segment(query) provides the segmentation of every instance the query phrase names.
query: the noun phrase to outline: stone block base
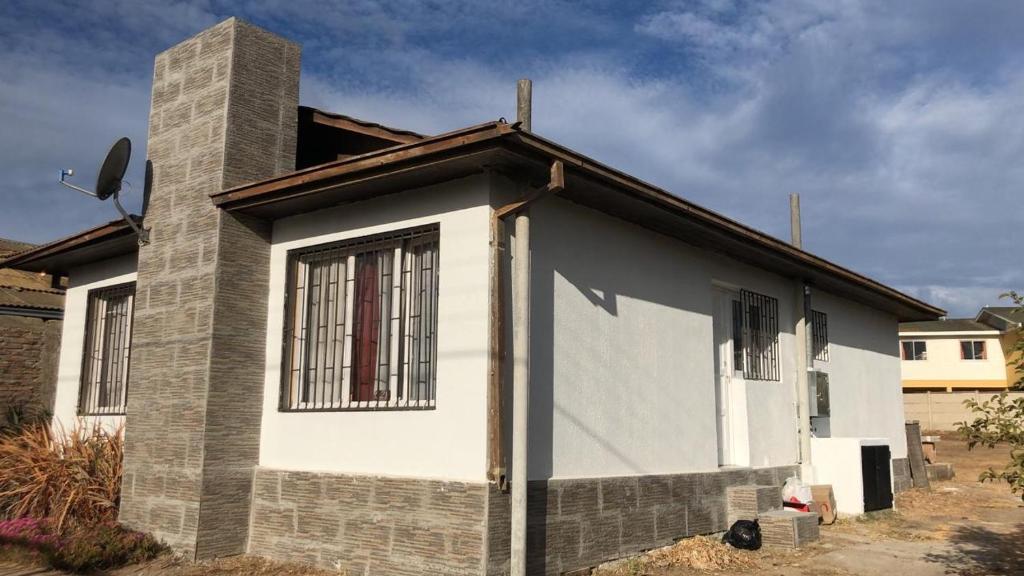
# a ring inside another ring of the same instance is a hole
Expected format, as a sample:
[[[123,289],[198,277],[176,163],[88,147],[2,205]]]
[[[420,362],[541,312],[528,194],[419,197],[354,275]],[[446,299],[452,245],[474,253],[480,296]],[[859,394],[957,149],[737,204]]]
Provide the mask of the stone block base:
[[[759,517],[763,512],[782,509],[782,488],[778,485],[770,486],[748,485],[728,487],[727,492],[727,525],[731,526],[736,520],[753,520]]]
[[[592,567],[602,563],[670,544],[684,537],[727,530],[727,488],[740,485],[781,485],[786,477],[798,475],[798,466],[758,469],[729,469],[700,473],[538,481],[530,482],[528,489],[528,575],[558,575]],[[489,495],[487,575],[503,575],[509,572],[510,495],[492,488]]]
[[[818,513],[812,512],[796,512],[780,510],[763,513],[758,520],[762,533],[762,540],[765,546],[777,546],[794,548],[819,539]]]
[[[484,542],[487,520],[488,486],[484,484],[396,478],[283,471],[257,468],[254,485],[249,553],[280,560],[308,563],[349,575],[481,575],[484,569]]]
[[[942,481],[951,480],[954,478],[955,474],[952,464],[946,463],[937,463],[933,464],[926,464],[925,469],[926,467],[927,476],[930,481]]]
[[[903,458],[897,459],[892,459],[893,481],[893,493],[899,493],[913,487],[913,479],[911,475],[911,468],[909,458]]]

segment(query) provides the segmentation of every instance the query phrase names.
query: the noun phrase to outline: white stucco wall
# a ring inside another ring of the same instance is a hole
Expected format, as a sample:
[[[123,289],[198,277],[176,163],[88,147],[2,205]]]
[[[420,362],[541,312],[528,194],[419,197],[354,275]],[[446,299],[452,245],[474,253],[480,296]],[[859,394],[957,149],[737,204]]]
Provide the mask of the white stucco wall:
[[[901,360],[902,377],[904,381],[919,381],[955,385],[957,381],[962,381],[965,385],[987,382],[996,385],[1005,385],[1006,377],[1006,362],[998,332],[994,330],[986,333],[979,332],[956,334],[915,335],[901,334],[900,341],[926,341],[927,360]],[[966,360],[961,358],[960,341],[985,341],[986,358],[982,360]]]
[[[99,423],[112,432],[124,423],[124,415],[87,416],[79,418],[77,411],[84,347],[88,294],[93,289],[136,281],[137,260],[134,254],[95,263],[71,270],[68,275],[69,286],[65,296],[65,306],[54,408],[54,429],[69,431],[79,424],[90,426]],[[128,402],[131,401],[129,382]]]
[[[895,317],[874,309],[817,290],[812,293],[812,308],[827,314],[829,345],[829,362],[815,361],[815,368],[828,372],[831,404],[830,431],[831,437],[886,438],[894,459],[907,457],[902,391],[900,384],[900,363],[897,339],[898,323]]]
[[[711,470],[718,467],[712,309],[713,282],[722,282],[774,296],[779,300],[780,349],[782,382],[745,382],[747,465],[762,466],[794,464],[797,452],[792,324],[793,285],[785,279],[559,199],[548,199],[532,208],[532,254],[530,475],[533,479],[607,476]]]
[[[482,481],[486,478],[486,404],[488,357],[489,181],[482,175],[415,191],[282,219],[274,223],[269,294],[267,360],[259,465],[281,469],[376,474]],[[283,321],[287,251],[292,249],[433,223],[440,225],[440,253],[438,309],[438,349],[436,410],[403,411],[279,412],[278,407],[281,377]]]

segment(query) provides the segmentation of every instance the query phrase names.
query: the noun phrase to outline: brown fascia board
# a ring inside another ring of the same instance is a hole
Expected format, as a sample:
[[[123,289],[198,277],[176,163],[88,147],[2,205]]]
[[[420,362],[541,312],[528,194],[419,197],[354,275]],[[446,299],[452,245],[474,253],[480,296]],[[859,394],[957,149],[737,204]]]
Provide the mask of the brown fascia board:
[[[902,320],[929,320],[944,316],[946,312],[853,271],[816,256],[717,213],[694,204],[670,193],[534,134],[521,131],[506,123],[491,122],[359,156],[325,164],[275,178],[240,186],[211,195],[215,204],[227,210],[243,212],[304,196],[314,195],[369,178],[384,178],[391,174],[406,174],[438,159],[479,153],[482,148],[502,148],[513,152],[527,162],[532,169],[555,160],[563,161],[567,175],[573,173],[589,181],[598,183],[678,217],[691,221],[721,237],[728,237],[743,245],[750,257],[737,256],[742,260],[819,284],[827,291],[853,295],[855,299],[877,307],[884,302]],[[649,225],[652,230],[669,233],[665,229]],[[633,219],[636,224],[646,225],[642,219]],[[625,217],[620,213],[611,212],[612,216]]]
[[[366,121],[340,114],[325,111],[314,108],[300,106],[300,109],[308,110],[312,115],[313,122],[382,139],[400,144],[422,141],[427,136],[410,131],[388,127],[377,123]]]
[[[311,167],[272,178],[239,186],[210,194],[214,204],[224,209],[241,211],[254,206],[318,192],[349,179],[355,175],[364,176],[369,172],[390,172],[407,163],[417,163],[453,152],[464,153],[469,147],[493,141],[504,135],[515,131],[507,123],[489,122],[410,143],[391,147],[361,155]]]
[[[134,232],[125,220],[121,219],[103,224],[64,238],[15,254],[0,262],[0,268],[8,268],[59,275],[66,274],[71,267],[136,251],[138,247]],[[136,222],[141,223],[141,218],[133,216]]]

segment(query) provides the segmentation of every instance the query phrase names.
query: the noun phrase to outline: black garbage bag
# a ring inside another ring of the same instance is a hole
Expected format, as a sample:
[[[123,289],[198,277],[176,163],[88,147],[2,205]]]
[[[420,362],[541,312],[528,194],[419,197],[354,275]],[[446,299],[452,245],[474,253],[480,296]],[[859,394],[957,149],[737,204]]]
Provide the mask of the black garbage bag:
[[[750,550],[757,550],[761,548],[762,544],[762,539],[761,530],[757,520],[737,520],[723,536],[722,542],[729,544],[736,548]]]

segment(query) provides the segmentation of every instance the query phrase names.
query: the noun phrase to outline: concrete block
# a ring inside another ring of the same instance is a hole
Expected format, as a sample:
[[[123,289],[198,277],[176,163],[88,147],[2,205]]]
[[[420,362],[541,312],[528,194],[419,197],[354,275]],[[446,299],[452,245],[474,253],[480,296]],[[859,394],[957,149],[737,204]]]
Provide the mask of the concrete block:
[[[784,510],[764,512],[758,519],[762,534],[763,543],[767,546],[777,546],[794,548],[819,539],[818,514],[813,512],[796,512]]]

